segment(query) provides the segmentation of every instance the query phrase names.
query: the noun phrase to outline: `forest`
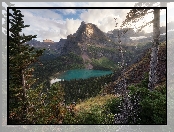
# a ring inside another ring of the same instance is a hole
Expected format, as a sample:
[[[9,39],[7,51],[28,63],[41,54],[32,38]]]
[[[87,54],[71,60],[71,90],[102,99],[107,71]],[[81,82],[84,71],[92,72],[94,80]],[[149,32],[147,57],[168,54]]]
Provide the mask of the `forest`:
[[[121,47],[120,51],[113,49],[102,48],[89,46],[89,52],[95,56],[95,52],[100,51],[104,52],[108,50],[120,56],[121,67],[117,65],[111,60],[107,59],[104,57],[100,59],[93,59],[92,63],[95,69],[113,70],[112,74],[99,77],[92,77],[87,79],[83,79],[57,82],[51,85],[48,80],[53,75],[58,72],[65,71],[71,69],[84,69],[83,59],[75,54],[71,53],[56,58],[52,60],[45,60],[40,58],[44,53],[45,49],[36,49],[25,44],[24,43],[31,40],[38,35],[20,35],[21,30],[30,26],[28,25],[24,25],[23,16],[20,10],[13,8],[11,13],[8,12],[10,17],[9,22],[11,25],[9,29],[8,44],[8,68],[8,117],[8,124],[88,124],[138,124],[149,124],[167,124],[166,83],[166,42],[159,42],[156,38],[154,44],[150,42],[145,45],[138,45],[139,50],[136,50],[125,53],[125,62],[123,59],[123,51],[126,47]],[[127,66],[124,64],[139,54],[141,54],[140,58],[135,60]],[[131,14],[136,15],[137,10],[133,8]],[[154,9],[154,15],[159,13],[159,9]],[[153,81],[157,74],[158,76],[158,81]],[[159,26],[157,22],[154,22],[154,26]],[[142,54],[142,49],[143,49],[148,49]],[[142,14],[147,14],[146,9]],[[159,52],[155,51],[159,46]],[[153,52],[153,56],[151,56],[151,52]],[[133,16],[129,19],[135,18]],[[156,58],[158,58],[158,64],[156,59]],[[155,68],[157,71],[153,72]],[[130,21],[125,21],[125,23]],[[142,69],[143,66],[145,70]]]

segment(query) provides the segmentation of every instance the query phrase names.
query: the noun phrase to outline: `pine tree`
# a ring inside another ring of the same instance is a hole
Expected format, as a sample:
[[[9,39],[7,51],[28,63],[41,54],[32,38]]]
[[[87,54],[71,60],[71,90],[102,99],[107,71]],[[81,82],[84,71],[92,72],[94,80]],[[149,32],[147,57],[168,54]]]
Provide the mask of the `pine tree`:
[[[8,46],[9,56],[8,60],[9,66],[9,117],[10,123],[22,123],[26,122],[25,117],[27,114],[26,89],[27,91],[28,85],[32,85],[27,82],[28,81],[27,77],[32,77],[31,72],[32,74],[33,69],[28,69],[29,65],[36,61],[37,61],[38,57],[43,53],[43,50],[37,50],[32,47],[29,47],[29,45],[26,45],[25,42],[29,41],[33,38],[36,38],[36,35],[32,36],[32,35],[25,36],[25,34],[21,34],[23,28],[29,27],[29,25],[24,25],[24,23],[23,19],[24,15],[21,14],[21,11],[13,8],[12,11],[13,13],[8,12],[9,16],[9,41]]]

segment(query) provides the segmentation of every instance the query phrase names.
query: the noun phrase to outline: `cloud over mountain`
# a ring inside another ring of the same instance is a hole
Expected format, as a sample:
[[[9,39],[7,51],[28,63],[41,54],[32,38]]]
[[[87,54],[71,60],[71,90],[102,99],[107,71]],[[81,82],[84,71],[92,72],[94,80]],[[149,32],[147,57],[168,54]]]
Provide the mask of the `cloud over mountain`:
[[[65,38],[68,36],[67,35],[75,33],[75,32],[80,25],[80,21],[85,21],[87,23],[92,23],[97,25],[99,29],[100,29],[105,32],[112,30],[115,28],[116,23],[118,23],[117,27],[119,27],[129,11],[129,9],[124,9],[126,10],[120,9],[43,9],[21,9],[23,15],[24,14],[24,23],[31,26],[27,30],[27,28],[22,31],[26,34],[38,35],[37,36],[37,40],[41,41],[44,39],[51,39],[55,41],[59,41],[61,38]],[[134,6],[135,2],[118,2],[104,2],[106,3],[98,2],[76,2],[72,3],[68,2],[39,2],[34,4],[30,2],[14,2],[15,6],[22,7],[32,7],[36,6],[43,7],[84,7],[123,7]],[[164,26],[165,24],[165,13],[163,10],[161,13],[163,16],[161,21],[161,25]],[[146,27],[145,30],[148,31],[152,31],[152,27]],[[167,4],[171,7],[168,9],[172,10],[173,4],[169,3],[171,4]],[[148,16],[147,15],[146,20],[150,20],[152,16]],[[172,15],[168,15],[171,21],[173,21]],[[137,23],[137,27],[143,23],[139,22],[141,23]],[[117,21],[115,22],[114,18],[117,18]]]

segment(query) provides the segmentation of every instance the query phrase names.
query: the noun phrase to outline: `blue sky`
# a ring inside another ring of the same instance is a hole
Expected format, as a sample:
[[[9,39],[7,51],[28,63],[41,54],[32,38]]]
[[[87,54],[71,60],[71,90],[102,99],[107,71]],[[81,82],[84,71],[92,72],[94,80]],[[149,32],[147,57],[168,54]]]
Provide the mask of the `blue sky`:
[[[66,20],[66,18],[73,18],[75,20],[76,19],[80,19],[80,14],[84,12],[82,11],[86,11],[88,9],[80,9],[76,10],[70,9],[65,11],[65,9],[50,9],[50,10],[55,12],[56,13],[60,14],[63,18],[63,20]]]
[[[29,25],[31,26],[27,28],[22,31],[27,35],[37,35],[37,40],[42,42],[45,39],[50,39],[57,42],[58,41],[62,38],[66,38],[68,34],[72,34],[76,32],[81,23],[81,21],[85,21],[87,23],[92,23],[94,24],[103,31],[106,32],[114,29],[115,27],[115,22],[114,18],[117,18],[118,26],[120,26],[122,22],[126,17],[126,16],[129,11],[129,9],[124,10],[122,9],[114,9],[116,10],[110,9],[105,10],[101,9],[92,9],[88,10],[84,9],[31,9],[21,9],[21,11],[24,16],[24,24]],[[43,7],[80,7],[92,7],[90,6],[97,7],[114,7],[112,6],[119,7],[129,7],[129,6],[133,7],[135,3],[133,2],[104,2],[106,3],[100,2],[47,2],[11,2],[17,7],[38,7],[36,6]],[[149,14],[146,18],[135,25],[137,27],[141,26],[145,19],[146,23],[147,22],[151,20],[153,16],[153,14]],[[166,16],[165,15],[165,11],[161,11],[161,26],[165,26],[165,20]],[[152,31],[152,27],[148,26],[143,29],[147,32],[148,32]],[[172,14],[171,12],[170,15],[171,13],[170,17],[168,14],[168,20],[173,21],[174,21]],[[171,5],[171,2],[168,10],[173,10],[174,1]],[[169,15],[169,11],[168,12]]]

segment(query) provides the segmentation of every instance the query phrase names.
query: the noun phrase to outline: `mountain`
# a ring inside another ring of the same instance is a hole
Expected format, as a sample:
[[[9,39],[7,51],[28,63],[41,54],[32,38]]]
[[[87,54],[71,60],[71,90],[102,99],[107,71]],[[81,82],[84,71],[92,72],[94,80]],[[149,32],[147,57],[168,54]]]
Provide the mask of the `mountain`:
[[[118,47],[118,45],[109,39],[96,25],[89,23],[81,22],[81,24],[76,33],[67,36],[67,39],[64,45],[62,52],[63,55],[68,53],[72,52],[82,57],[86,68],[91,69],[93,68],[92,59],[98,59],[104,56],[111,60],[111,61],[115,61],[112,58],[116,57],[117,56],[108,52],[108,55],[103,53],[105,51],[101,50],[99,52],[95,52],[95,56],[92,52],[92,49],[106,49],[113,48],[111,49]],[[113,57],[111,58],[112,55]]]
[[[44,53],[43,54],[40,58],[42,60],[47,60],[54,59],[59,56],[61,55],[62,48],[64,47],[64,43],[66,42],[66,39],[60,39],[60,41],[58,42],[44,42],[44,41],[42,42],[38,41],[34,39],[25,43],[28,44],[32,47],[39,49],[45,49]]]
[[[30,44],[29,45],[34,47],[37,48],[44,48],[48,50],[59,50],[62,46],[63,48],[64,42],[65,44],[66,39],[60,39],[60,41],[58,42],[43,42],[45,41],[41,42],[34,39],[28,42],[26,42],[26,44]]]
[[[43,63],[43,68],[37,66],[36,71],[37,75],[41,78],[47,77],[47,78],[59,72],[72,69],[79,68],[92,69],[107,70],[118,71],[121,67],[122,57],[125,62],[125,66],[127,67],[137,62],[142,58],[144,53],[150,48],[152,47],[152,41],[148,38],[143,38],[139,40],[134,40],[130,39],[133,29],[126,33],[124,40],[128,41],[127,44],[120,44],[116,41],[111,39],[108,35],[99,29],[95,24],[89,23],[81,22],[81,24],[77,31],[73,34],[68,35],[66,39],[62,39],[58,42],[51,43],[49,42],[41,42],[34,40],[28,42],[29,45],[38,48],[44,48],[46,49],[43,55],[39,58],[41,63]],[[115,35],[119,30],[114,29],[110,34],[114,33]],[[122,46],[123,56],[122,55],[120,47]],[[44,74],[42,73],[43,69],[45,72]]]
[[[146,33],[143,31],[136,32],[132,29],[134,28],[125,28],[121,29],[116,29],[109,31],[106,33],[104,34],[108,37],[115,42],[118,42],[119,41],[118,36],[120,36],[121,42],[124,45],[130,45],[131,42],[131,45],[135,45],[142,42],[148,42],[153,40],[152,35],[153,37],[153,32],[149,33]],[[164,34],[166,33],[166,26],[162,26],[161,28],[160,26],[160,35],[161,33],[160,38],[162,42],[165,38],[166,39]]]
[[[112,69],[112,67],[116,67],[121,60],[121,55],[119,49],[120,46],[118,40],[118,34],[122,34],[126,29],[127,31],[124,35],[120,37],[122,46],[127,52],[126,54],[125,52],[126,61],[127,65],[133,64],[136,60],[142,56],[142,52],[147,49],[151,47],[150,41],[151,43],[153,39],[152,37],[152,33],[146,33],[142,31],[138,33],[134,32],[133,28],[115,29],[106,33],[102,31],[95,25],[91,23],[86,23],[82,21],[80,26],[76,32],[67,36],[67,39],[61,39],[59,40],[61,41],[52,43],[48,42],[42,42],[34,40],[27,42],[30,46],[32,46],[36,48],[44,48],[46,49],[43,56],[39,59],[46,60],[55,59],[56,57],[69,54],[71,52],[83,58],[83,62],[86,68],[89,69]],[[162,41],[166,41],[166,35],[161,35],[160,37]],[[104,67],[102,66],[105,62],[109,62],[110,66],[108,67]],[[165,32],[165,27],[161,27],[160,29],[162,33]],[[140,36],[144,36],[144,38],[140,38]],[[135,39],[131,38],[135,36]],[[100,64],[96,62],[101,62],[101,64]]]
[[[113,30],[113,34],[111,35],[112,34],[109,35],[103,32],[95,25],[91,23],[89,23],[81,22],[81,24],[77,31],[73,34],[67,36],[67,39],[62,50],[61,54],[63,55],[67,54],[71,52],[75,54],[80,55],[83,59],[84,64],[87,69],[112,69],[112,67],[117,67],[119,62],[121,61],[120,46],[120,44],[116,40],[119,38],[112,39],[115,35],[116,37],[117,29]],[[123,48],[128,53],[125,53],[126,61],[127,65],[134,63],[142,54],[142,50],[145,50],[151,47],[150,43],[146,44],[148,45],[142,44],[144,46],[139,46],[142,48],[136,48],[138,44],[141,45],[139,41],[139,43],[135,45],[130,45],[134,42],[129,37],[123,36],[125,37],[120,40],[124,43],[129,43],[129,45],[126,45],[122,44]],[[103,66],[107,63],[106,62],[111,65],[109,67],[107,66]],[[128,35],[131,34],[132,30],[130,30],[129,32],[128,30]],[[144,41],[141,43],[145,43],[149,41]]]

